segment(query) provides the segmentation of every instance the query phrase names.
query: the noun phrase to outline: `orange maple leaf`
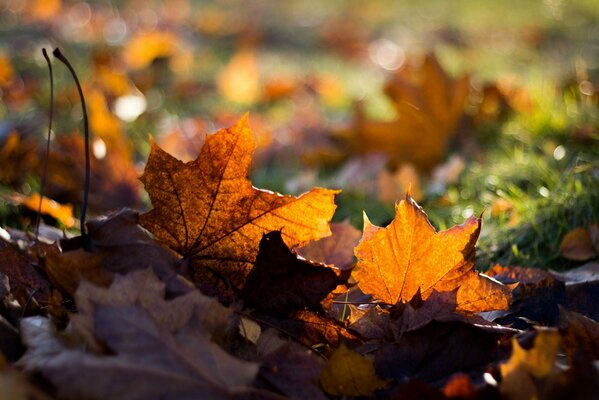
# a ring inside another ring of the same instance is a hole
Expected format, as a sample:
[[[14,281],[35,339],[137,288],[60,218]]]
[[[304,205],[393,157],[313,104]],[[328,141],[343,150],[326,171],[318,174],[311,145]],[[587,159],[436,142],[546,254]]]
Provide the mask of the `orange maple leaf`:
[[[285,242],[290,248],[330,235],[329,222],[335,210],[334,196],[338,191],[319,188],[313,189],[297,198],[254,188],[247,176],[255,146],[255,140],[249,128],[246,114],[236,125],[208,136],[197,160],[184,163],[165,152],[153,142],[147,165],[141,179],[155,208],[140,216],[140,223],[165,244],[189,262],[191,279],[207,294],[218,295],[224,301],[232,300],[232,290],[242,288],[255,260],[262,234],[280,229]]]
[[[463,224],[441,232],[436,232],[422,209],[408,194],[405,199],[396,204],[396,217],[387,228],[378,227],[370,223],[366,216],[363,236],[355,251],[358,261],[354,276],[361,290],[386,303],[394,304],[400,301],[409,301],[419,290],[424,300],[435,290],[442,292],[457,290],[457,310],[466,313],[504,309],[509,305],[511,289],[490,278],[475,272],[474,267],[475,243],[479,236],[481,220],[472,216]]]

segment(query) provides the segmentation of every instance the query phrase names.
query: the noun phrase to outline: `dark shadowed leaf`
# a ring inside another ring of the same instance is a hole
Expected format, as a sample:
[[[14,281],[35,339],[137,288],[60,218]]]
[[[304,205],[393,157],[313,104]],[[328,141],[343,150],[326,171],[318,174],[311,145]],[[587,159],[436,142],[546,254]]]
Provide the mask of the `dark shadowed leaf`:
[[[289,250],[282,238],[280,231],[274,231],[264,235],[259,246],[259,250],[254,267],[249,275],[241,293],[241,297],[248,306],[268,313],[280,315],[305,308],[319,310],[321,301],[338,285],[346,282],[350,272],[300,258]]]
[[[71,399],[85,398],[94,399],[118,398],[141,399],[155,398],[174,399],[226,399],[252,391],[248,386],[258,373],[258,365],[237,359],[220,348],[211,338],[226,325],[230,312],[215,301],[200,294],[197,290],[170,301],[164,300],[164,286],[150,270],[134,272],[126,276],[117,276],[110,288],[106,289],[85,283],[78,289],[76,298],[82,309],[74,323],[91,348],[108,348],[109,354],[85,351],[85,347],[74,347],[58,337],[48,320],[41,318],[23,320],[22,333],[29,350],[19,363],[27,370],[40,372],[56,386],[60,397]]]
[[[91,243],[91,251],[86,251],[79,244],[80,236],[61,243],[64,251],[60,253],[47,253],[45,269],[54,284],[72,296],[77,288],[82,277],[99,285],[108,286],[116,273],[124,274],[134,271],[152,267],[156,274],[167,284],[167,288],[170,294],[180,294],[191,290],[192,286],[174,273],[179,267],[179,260],[169,251],[162,247],[137,225],[138,213],[129,209],[124,209],[104,219],[88,221],[87,225]]]

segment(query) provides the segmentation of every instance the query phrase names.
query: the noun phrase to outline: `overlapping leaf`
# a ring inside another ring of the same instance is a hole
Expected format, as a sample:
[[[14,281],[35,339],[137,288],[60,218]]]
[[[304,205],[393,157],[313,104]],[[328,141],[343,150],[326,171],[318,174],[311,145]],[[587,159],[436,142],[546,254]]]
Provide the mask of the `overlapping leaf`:
[[[333,200],[337,191],[317,188],[297,198],[254,188],[247,177],[255,142],[245,117],[233,126],[208,136],[200,154],[196,160],[184,163],[172,157],[153,143],[149,159],[141,179],[155,208],[140,217],[140,223],[160,240],[189,262],[192,278],[198,287],[208,294],[219,295],[222,300],[231,300],[232,290],[241,288],[250,270],[258,252],[258,245],[264,233],[275,230],[281,230],[285,242],[290,248],[331,234],[328,223],[335,209]]]
[[[212,341],[225,330],[232,312],[196,290],[170,301],[164,300],[165,287],[149,269],[117,277],[109,290],[88,283],[81,285],[75,297],[81,310],[74,322],[76,331],[84,337],[88,348],[96,348],[94,352],[70,345],[54,333],[49,320],[39,317],[23,320],[22,331],[29,350],[20,363],[27,370],[40,372],[56,386],[61,399],[95,399],[116,398],[145,399],[152,398],[175,399],[227,399],[236,395],[247,396],[248,387],[258,372],[258,365],[235,358]],[[102,353],[97,342],[109,349],[109,354]]]

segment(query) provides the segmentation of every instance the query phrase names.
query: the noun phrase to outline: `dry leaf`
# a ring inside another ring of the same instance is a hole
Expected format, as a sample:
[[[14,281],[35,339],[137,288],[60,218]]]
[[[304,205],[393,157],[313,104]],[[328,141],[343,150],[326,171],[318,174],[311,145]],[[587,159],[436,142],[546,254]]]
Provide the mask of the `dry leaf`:
[[[176,54],[179,50],[179,39],[177,35],[169,31],[154,30],[156,31],[142,32],[138,33],[130,40],[126,44],[123,51],[127,64],[133,69],[141,69],[146,67],[152,63],[156,58],[167,58]]]
[[[558,350],[561,342],[559,333],[555,330],[551,329],[538,330],[534,339],[533,347],[527,350],[522,347],[516,338],[512,338],[513,352],[509,360],[500,366],[502,380],[500,386],[500,390],[505,399],[526,400],[539,398],[538,391],[539,382],[550,378],[555,372],[555,362]]]
[[[377,376],[371,359],[365,357],[347,348],[345,344],[341,344],[338,349],[334,351],[328,362],[325,366],[320,376],[320,383],[324,391],[329,394],[335,396],[370,396],[377,390],[386,388],[389,384]]]
[[[394,379],[399,382],[404,381],[408,378],[422,379],[428,382],[440,384],[456,371],[481,375],[488,363],[493,361],[501,338],[507,332],[499,330],[487,330],[468,323],[458,322],[440,322],[434,321],[418,330],[406,333],[380,345],[375,353],[375,367],[378,375],[384,378]]]
[[[284,344],[267,354],[264,358],[259,375],[269,383],[286,395],[295,400],[302,400],[306,399],[315,400],[326,400],[327,398],[318,385],[318,378],[324,365],[323,359],[319,357],[312,351],[293,342],[284,342]]]
[[[597,250],[595,249],[591,235],[588,229],[582,227],[578,227],[567,233],[562,239],[560,246],[560,256],[571,260],[582,261],[588,260],[597,256]]]
[[[189,264],[193,281],[206,294],[219,295],[223,301],[232,301],[232,291],[242,288],[258,253],[258,245],[264,233],[275,230],[281,230],[286,246],[293,247],[331,234],[328,223],[335,209],[334,196],[339,191],[317,188],[297,198],[254,188],[247,177],[255,142],[245,117],[235,125],[208,136],[200,154],[196,160],[185,164],[166,153],[153,143],[149,159],[141,179],[155,208],[140,216],[140,223],[166,245],[184,258]]]
[[[339,321],[312,311],[302,310],[293,314],[288,318],[277,318],[267,315],[255,315],[253,316],[256,321],[264,324],[269,327],[273,327],[309,348],[318,348],[327,352],[329,348],[337,348],[342,342],[351,345],[358,345],[362,343],[361,339],[344,327]]]
[[[311,242],[306,245],[296,249],[297,253],[303,257],[310,260],[326,264],[331,264],[340,269],[348,269],[352,267],[354,263],[354,258],[353,249],[359,242],[361,235],[360,231],[353,227],[348,221],[337,223],[331,223],[330,227],[332,235],[316,241]]]
[[[582,357],[590,361],[599,359],[599,323],[578,313],[569,311],[560,306],[559,308],[560,312],[559,330],[562,335],[564,350],[570,362],[574,363],[577,357]]]
[[[223,69],[218,78],[217,83],[220,92],[228,100],[240,103],[249,104],[254,103],[258,98],[260,94],[259,83],[259,73],[257,63],[256,56],[253,50],[249,48],[245,48],[240,50],[234,55],[227,66]]]
[[[376,227],[366,217],[362,240],[355,250],[358,263],[353,275],[362,291],[385,303],[395,304],[401,301],[409,301],[419,290],[425,300],[434,290],[445,292],[457,289],[457,311],[471,313],[489,310],[507,309],[510,298],[510,289],[474,270],[475,243],[480,231],[480,219],[472,217],[463,224],[441,232],[436,232],[424,212],[413,199],[408,196],[396,205],[396,217],[387,228]]]
[[[15,74],[10,59],[7,55],[0,51],[0,87],[6,87],[11,83],[13,79]]]
[[[74,294],[82,278],[100,285],[106,286],[111,283],[115,273],[124,274],[151,266],[159,277],[166,283],[171,293],[184,293],[191,289],[175,272],[179,262],[173,254],[162,247],[137,225],[138,213],[128,209],[124,209],[119,212],[106,218],[89,221],[87,226],[92,248],[88,252],[79,245],[80,237],[75,238],[62,242],[64,252],[49,252],[45,259],[45,270],[54,284],[70,296]]]
[[[76,297],[81,312],[74,321],[75,327],[93,348],[99,348],[96,341],[110,351],[105,355],[85,351],[83,347],[73,347],[59,338],[50,325],[49,321],[42,318],[23,320],[22,333],[29,350],[18,363],[28,371],[39,371],[55,385],[61,398],[72,399],[86,398],[91,399],[121,398],[138,399],[158,398],[171,399],[230,399],[234,394],[247,395],[248,385],[258,373],[258,365],[237,359],[227,353],[211,340],[211,336],[224,329],[232,312],[196,290],[169,301],[164,300],[164,286],[149,269],[118,277],[109,289],[100,288],[87,283],[78,290]]]
[[[74,226],[76,221],[73,215],[73,206],[69,204],[67,205],[62,205],[51,199],[44,196],[42,199],[41,209],[41,213],[50,216],[63,224],[66,228],[70,228]],[[37,212],[38,210],[40,199],[40,194],[35,193],[27,197],[18,196],[14,198],[22,203],[24,206],[33,211]]]
[[[9,282],[12,294],[22,307],[25,307],[28,303],[30,308],[34,308],[39,304],[46,305],[51,294],[51,285],[47,278],[35,268],[33,260],[23,254],[16,248],[0,239],[0,272],[8,277]]]
[[[27,379],[26,375],[14,368],[3,371],[0,367],[0,386],[1,390],[0,395],[0,399],[5,400],[52,400],[53,398],[44,393],[30,382]]]
[[[343,131],[336,133],[349,141],[357,152],[380,152],[388,154],[394,164],[410,163],[422,171],[430,171],[442,160],[450,140],[456,135],[458,122],[462,116],[469,89],[469,78],[464,76],[456,80],[451,79],[441,67],[434,56],[428,55],[421,66],[409,65],[401,69],[397,73],[386,85],[385,92],[390,99],[398,114],[397,119],[390,121],[378,121],[369,119],[364,112],[362,103],[357,103],[354,124],[350,131]]]
[[[345,271],[329,266],[304,259],[291,252],[283,241],[280,231],[274,231],[264,235],[259,246],[259,250],[254,267],[248,276],[240,296],[247,306],[275,315],[283,315],[290,312],[306,308],[316,310],[321,310],[320,302],[326,298],[338,285],[346,282],[349,275],[349,270]]]
[[[518,329],[525,329],[533,325],[544,325],[553,326],[557,324],[559,315],[558,304],[566,304],[566,288],[563,282],[547,271],[535,268],[515,267],[504,267],[496,265],[486,273],[492,277],[507,285],[513,284],[517,285],[512,294],[513,298],[506,315],[502,316],[494,321]]]
[[[378,176],[378,197],[381,202],[388,203],[393,202],[405,193],[409,192],[412,198],[417,201],[421,201],[424,197],[421,187],[421,182],[420,177],[416,169],[410,164],[402,164],[394,173],[390,172],[386,169],[382,169]]]

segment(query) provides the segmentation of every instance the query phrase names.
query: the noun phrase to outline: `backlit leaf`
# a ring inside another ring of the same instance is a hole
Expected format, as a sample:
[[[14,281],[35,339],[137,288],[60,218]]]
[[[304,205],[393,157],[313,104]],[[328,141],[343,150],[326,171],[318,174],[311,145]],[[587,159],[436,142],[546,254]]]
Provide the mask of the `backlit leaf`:
[[[468,313],[507,308],[510,297],[510,289],[474,270],[475,243],[480,231],[480,218],[471,217],[462,225],[437,233],[424,212],[412,198],[408,196],[396,205],[396,216],[389,226],[383,228],[372,225],[366,217],[362,240],[355,250],[358,261],[354,276],[363,291],[386,303],[394,304],[400,301],[408,301],[420,290],[423,300],[429,297],[433,290],[444,292],[457,289],[457,310]]]
[[[258,246],[263,234],[275,230],[280,230],[286,245],[292,247],[330,235],[329,222],[335,209],[334,196],[339,191],[317,188],[298,197],[286,196],[253,187],[247,176],[256,143],[244,117],[235,125],[207,137],[201,152],[196,160],[184,163],[167,154],[154,143],[144,173],[141,178],[155,208],[140,216],[140,223],[161,241],[189,262],[193,281],[205,294],[219,295],[222,300],[232,300],[232,291],[243,286],[258,252]]]

